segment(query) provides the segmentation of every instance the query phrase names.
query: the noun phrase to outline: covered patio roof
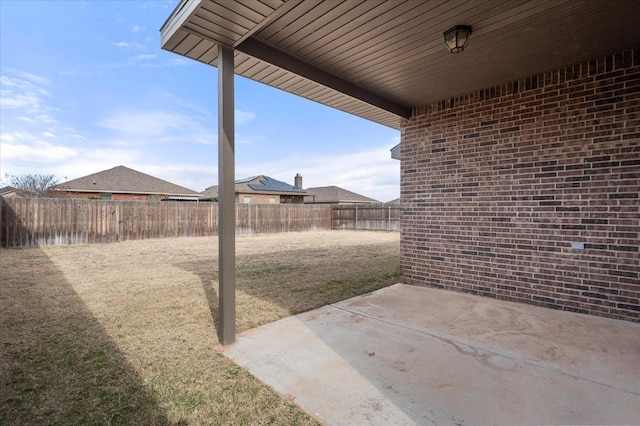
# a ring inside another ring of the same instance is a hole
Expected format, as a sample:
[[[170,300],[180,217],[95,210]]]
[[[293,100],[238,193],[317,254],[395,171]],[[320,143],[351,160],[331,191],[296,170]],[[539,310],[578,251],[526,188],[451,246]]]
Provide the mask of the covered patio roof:
[[[234,97],[234,73],[395,129],[412,115],[414,108],[462,94],[530,76],[574,63],[638,47],[640,36],[640,8],[635,0],[345,0],[182,0],[161,28],[161,48],[218,68],[218,142],[219,146],[218,165],[220,195],[219,264],[220,340],[224,345],[235,341]],[[443,32],[456,25],[472,26],[472,34],[468,47],[459,54],[450,54],[445,47]]]
[[[161,28],[161,48],[216,67],[219,45],[233,47],[235,57],[235,73],[248,78],[399,130],[402,119],[410,117],[412,108],[479,89],[537,74],[562,66],[637,47],[640,39],[640,8],[634,0],[462,0],[401,1],[365,0],[330,1],[304,0],[182,0]],[[443,32],[455,25],[472,25],[472,34],[468,47],[461,54],[449,54],[443,40]]]

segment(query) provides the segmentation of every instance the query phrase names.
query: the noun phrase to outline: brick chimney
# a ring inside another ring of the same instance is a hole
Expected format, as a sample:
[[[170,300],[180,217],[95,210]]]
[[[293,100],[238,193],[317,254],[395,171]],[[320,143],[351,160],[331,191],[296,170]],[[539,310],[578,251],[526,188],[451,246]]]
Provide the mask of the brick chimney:
[[[298,172],[294,178],[294,187],[298,189],[303,189],[302,177]]]

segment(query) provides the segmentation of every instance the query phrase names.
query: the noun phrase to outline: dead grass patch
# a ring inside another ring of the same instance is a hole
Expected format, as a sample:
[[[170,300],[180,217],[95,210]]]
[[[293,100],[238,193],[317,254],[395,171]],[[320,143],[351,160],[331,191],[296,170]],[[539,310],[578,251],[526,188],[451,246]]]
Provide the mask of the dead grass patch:
[[[215,351],[217,310],[217,238],[186,238],[127,242],[108,245],[68,246],[0,251],[0,424],[314,424],[314,419]],[[395,283],[399,272],[399,234],[334,231],[330,232],[275,234],[237,237],[237,324],[238,332]]]

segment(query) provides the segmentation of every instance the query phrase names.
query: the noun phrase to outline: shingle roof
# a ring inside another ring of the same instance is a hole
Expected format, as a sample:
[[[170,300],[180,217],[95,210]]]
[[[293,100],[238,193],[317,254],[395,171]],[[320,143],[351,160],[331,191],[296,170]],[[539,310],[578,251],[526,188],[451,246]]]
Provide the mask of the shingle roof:
[[[175,196],[195,196],[199,193],[189,189],[152,176],[142,173],[124,166],[118,166],[113,168],[72,180],[53,186],[52,189],[59,191],[92,192],[124,193],[147,194],[153,194]]]
[[[307,192],[301,188],[297,188],[291,185],[281,181],[276,180],[267,176],[259,176],[259,177],[249,182],[247,182],[247,186],[255,191],[280,192],[305,194]]]
[[[350,191],[336,186],[327,186],[325,187],[316,187],[307,189],[308,194],[305,198],[305,203],[378,203],[379,201],[373,199]]]
[[[235,182],[235,193],[258,193],[280,195],[306,195],[307,191],[301,188],[297,188],[291,185],[264,175],[261,175],[253,177],[237,180]],[[206,188],[201,194],[201,198],[206,200],[218,198],[218,185]]]

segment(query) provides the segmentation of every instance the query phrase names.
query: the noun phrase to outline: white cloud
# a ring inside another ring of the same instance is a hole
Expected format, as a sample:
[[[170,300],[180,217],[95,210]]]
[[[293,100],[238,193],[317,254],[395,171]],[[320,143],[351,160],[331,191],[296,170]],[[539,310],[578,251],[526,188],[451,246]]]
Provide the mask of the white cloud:
[[[62,76],[96,76],[101,74],[101,72],[100,71],[92,70],[88,71],[84,70],[79,70],[75,68],[68,68],[70,69],[65,69],[58,71],[58,74]]]
[[[132,28],[132,32],[136,33],[145,29],[146,28],[137,25],[133,25]]]
[[[256,118],[256,114],[252,112],[239,110],[240,109],[236,109],[235,112],[235,120],[236,124],[241,125],[247,124],[248,123],[252,121]]]
[[[144,46],[138,43],[132,42],[127,42],[122,41],[118,42],[111,43],[115,46],[125,48],[131,48],[140,49],[144,48]]]
[[[42,124],[52,124],[59,123],[59,122],[56,118],[51,115],[47,113],[42,113],[35,116],[35,121]]]
[[[160,63],[142,63],[138,65],[146,68],[164,68],[176,66],[182,66],[189,65],[191,62],[180,58],[176,58]],[[131,63],[127,65],[132,65]]]
[[[20,116],[16,117],[16,120],[31,124],[35,123],[35,120],[33,118],[24,116]]]
[[[137,60],[143,60],[154,59],[158,56],[155,54],[139,54],[132,58],[134,61]]]
[[[83,176],[113,167],[120,164],[133,164],[142,156],[137,150],[108,147],[95,148],[91,146],[70,147],[44,140],[32,134],[24,132],[0,134],[2,140],[1,151],[2,172],[11,175],[20,175],[36,173],[54,174],[61,181],[65,176],[70,179]]]
[[[74,149],[44,141],[38,137],[25,132],[20,133],[15,132],[13,133],[2,133],[2,157],[3,161],[19,163],[28,162],[30,163],[43,161],[48,162],[57,162],[67,160],[77,155]]]
[[[144,156],[138,151],[128,149],[126,150],[110,148],[99,148],[95,149],[89,148],[79,150],[77,156],[62,163],[53,164],[49,169],[53,173],[60,178],[66,177],[69,179],[73,179],[115,167],[119,165],[125,165],[135,169],[138,159]]]
[[[4,109],[24,109],[32,113],[44,110],[44,97],[50,96],[49,91],[34,82],[26,79],[27,78],[34,80],[46,81],[46,79],[39,78],[33,74],[23,73],[25,78],[4,76],[0,76],[0,107]]]
[[[0,165],[2,172],[16,175],[28,173],[51,173],[62,164],[66,164],[81,155],[82,151],[73,146],[70,141],[77,140],[78,132],[69,127],[61,126],[55,114],[58,110],[50,105],[55,99],[44,86],[52,85],[48,79],[28,72],[8,69],[8,74],[0,77],[2,116],[0,131]]]
[[[111,130],[125,143],[163,143],[174,142],[208,144],[217,140],[213,126],[209,128],[202,124],[207,118],[170,110],[135,110],[129,109],[115,112],[100,121],[99,125]]]
[[[30,81],[34,83],[42,85],[46,85],[50,84],[50,82],[47,78],[27,72],[20,72],[19,75],[22,78]]]
[[[182,66],[189,65],[190,62],[179,58],[175,58],[164,62],[145,62],[153,59],[157,59],[157,55],[153,54],[141,54],[132,58],[126,62],[115,62],[98,64],[97,67],[104,69],[116,69],[130,67],[155,68],[166,68],[176,66]]]
[[[0,108],[7,109],[17,109],[21,108],[30,109],[38,109],[42,102],[40,97],[33,93],[20,93],[20,94],[7,90],[0,90]]]

